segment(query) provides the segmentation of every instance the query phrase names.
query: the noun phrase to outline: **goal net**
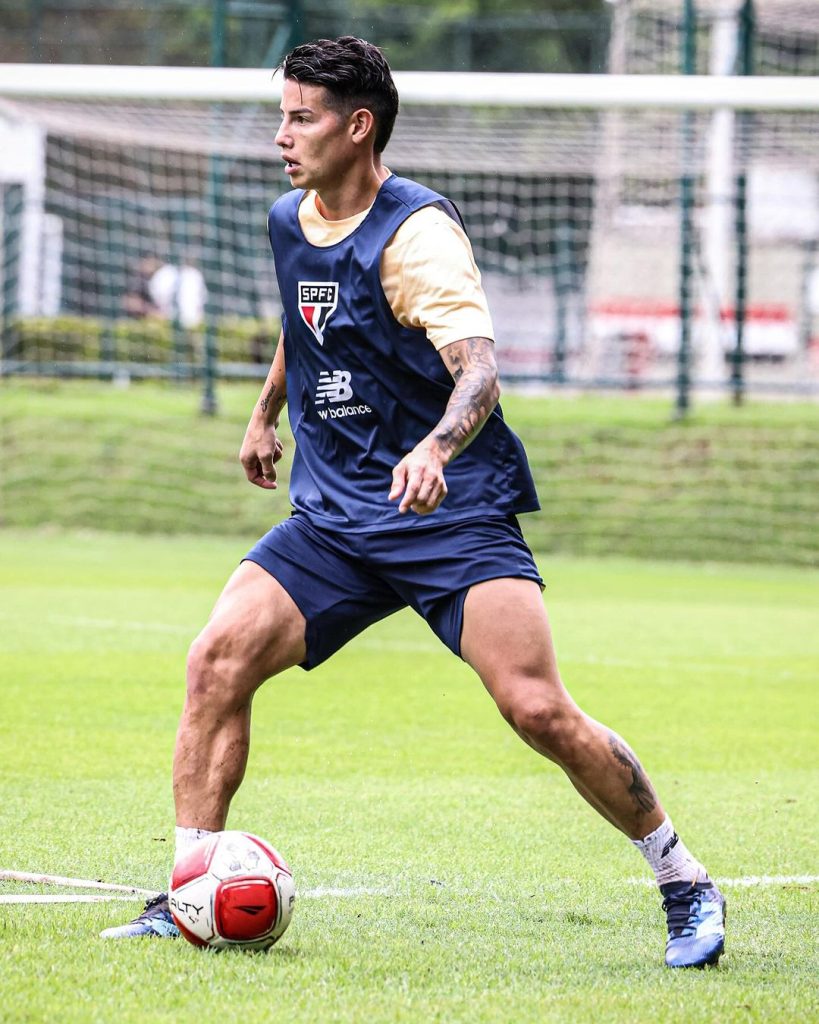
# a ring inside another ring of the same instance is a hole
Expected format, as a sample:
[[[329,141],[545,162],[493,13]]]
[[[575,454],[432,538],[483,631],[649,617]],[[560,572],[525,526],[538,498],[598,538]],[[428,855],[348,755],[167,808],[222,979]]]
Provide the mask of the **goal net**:
[[[745,13],[750,20],[747,26],[751,32],[754,70],[758,75],[814,76],[819,74],[819,14],[814,0],[756,0],[748,6],[741,0],[695,0],[694,25],[687,25],[683,0],[618,0],[614,8],[609,53],[609,72],[632,73],[674,74],[683,72],[683,49],[686,30],[694,27],[697,71],[702,74],[731,73],[730,61],[737,37],[738,19]]]
[[[797,391],[816,388],[819,327],[819,86],[815,77],[748,78],[617,74],[606,76],[497,76],[408,73],[398,76],[403,108],[384,160],[392,170],[415,178],[454,199],[464,216],[491,305],[502,372],[507,381],[564,383],[579,386],[672,387],[682,371],[698,386],[728,386],[742,311],[742,354],[748,386]],[[3,372],[115,377],[263,376],[277,341],[280,304],[265,229],[267,207],[288,187],[273,140],[278,122],[278,86],[268,71],[7,66],[0,67],[0,226],[0,289]],[[623,28],[623,51],[633,65],[639,36],[633,22]]]

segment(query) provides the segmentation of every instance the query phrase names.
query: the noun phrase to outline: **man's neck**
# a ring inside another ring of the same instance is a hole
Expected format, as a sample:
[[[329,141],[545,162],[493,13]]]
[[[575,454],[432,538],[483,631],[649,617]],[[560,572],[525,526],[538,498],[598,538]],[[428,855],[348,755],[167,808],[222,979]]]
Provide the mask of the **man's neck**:
[[[316,206],[318,211],[325,220],[332,221],[347,219],[368,209],[373,203],[382,183],[391,174],[382,164],[378,156],[360,173],[352,173],[335,187],[316,189]]]

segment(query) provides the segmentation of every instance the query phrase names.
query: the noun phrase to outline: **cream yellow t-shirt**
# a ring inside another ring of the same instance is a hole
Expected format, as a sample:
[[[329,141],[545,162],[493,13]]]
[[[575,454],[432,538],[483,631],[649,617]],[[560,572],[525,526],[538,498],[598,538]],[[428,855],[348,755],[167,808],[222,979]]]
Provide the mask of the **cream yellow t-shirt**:
[[[415,212],[404,221],[383,250],[380,271],[385,296],[395,317],[402,326],[423,329],[436,350],[454,342],[473,337],[494,338],[492,322],[469,240],[458,224],[438,207],[429,206]],[[298,213],[300,226],[307,240],[318,247],[330,246],[344,239],[364,221],[369,209],[343,220],[328,221],[317,210],[315,192],[309,191],[301,202]]]

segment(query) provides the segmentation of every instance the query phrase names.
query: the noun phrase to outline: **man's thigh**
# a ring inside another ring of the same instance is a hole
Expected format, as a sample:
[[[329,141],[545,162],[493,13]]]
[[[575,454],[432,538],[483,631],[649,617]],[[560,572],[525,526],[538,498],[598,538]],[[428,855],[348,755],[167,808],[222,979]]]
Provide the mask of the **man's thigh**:
[[[253,686],[285,669],[301,663],[305,656],[305,619],[292,598],[281,584],[256,564],[244,561],[234,571],[216,602],[208,621],[197,642],[207,651],[209,658],[229,660]]]
[[[462,640],[465,601],[473,589],[486,581],[513,578],[528,582],[539,596],[542,581],[531,552],[514,517],[496,517],[395,532],[368,539],[365,550],[367,560],[427,622],[439,638],[456,654],[463,657]]]
[[[462,634],[462,656],[475,670],[501,707],[522,695],[551,694],[555,697],[565,693],[558,671],[550,628],[540,589],[536,583],[525,579],[500,578],[481,583],[471,588],[465,600]]]

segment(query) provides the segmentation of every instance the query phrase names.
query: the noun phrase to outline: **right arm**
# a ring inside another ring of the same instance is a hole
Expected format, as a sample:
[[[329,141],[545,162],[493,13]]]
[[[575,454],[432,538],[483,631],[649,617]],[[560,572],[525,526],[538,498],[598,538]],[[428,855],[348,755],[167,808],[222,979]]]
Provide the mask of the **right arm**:
[[[275,432],[281,411],[286,403],[286,382],[283,333],[280,338],[272,364],[261,393],[260,399],[251,416],[241,448],[239,457],[248,480],[255,485],[265,489],[277,488],[275,463],[282,457],[282,445]]]

